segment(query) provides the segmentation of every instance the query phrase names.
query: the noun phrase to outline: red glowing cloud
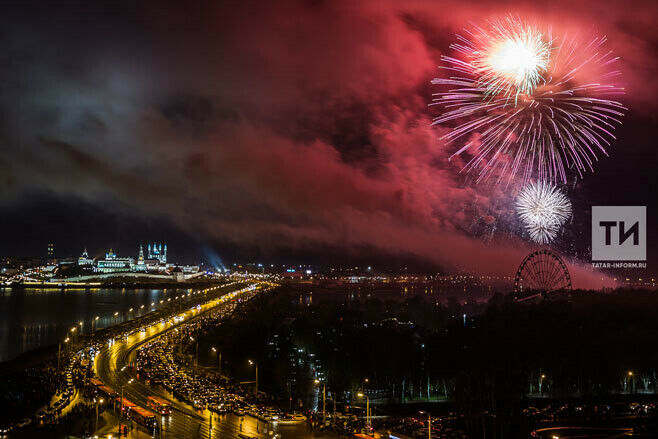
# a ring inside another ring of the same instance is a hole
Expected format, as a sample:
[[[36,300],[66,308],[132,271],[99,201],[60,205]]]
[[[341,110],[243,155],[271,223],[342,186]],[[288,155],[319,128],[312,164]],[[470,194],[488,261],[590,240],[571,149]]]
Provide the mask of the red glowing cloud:
[[[161,8],[139,11],[149,26],[129,26],[130,45],[121,35],[107,35],[96,28],[80,45],[81,59],[70,69],[55,48],[40,50],[49,68],[30,64],[39,83],[11,114],[13,126],[34,127],[36,132],[13,134],[13,141],[24,146],[6,165],[14,184],[2,187],[7,195],[37,187],[90,199],[115,199],[146,215],[166,215],[181,228],[207,237],[272,252],[319,247],[342,249],[366,248],[389,254],[414,256],[448,270],[511,275],[530,247],[512,233],[497,234],[495,226],[511,217],[511,195],[499,186],[473,185],[460,173],[462,158],[448,159],[458,146],[439,142],[440,130],[431,128],[431,79],[438,74],[436,67],[457,32],[470,23],[510,13],[549,22],[566,33],[589,27],[608,36],[612,50],[622,57],[628,106],[654,112],[656,62],[655,10],[620,2],[591,5],[569,2],[489,2],[477,5],[460,2],[300,2],[212,6],[200,11]],[[573,266],[577,287],[600,284],[601,275]],[[116,29],[130,20],[117,19]],[[45,33],[38,44],[49,45]]]

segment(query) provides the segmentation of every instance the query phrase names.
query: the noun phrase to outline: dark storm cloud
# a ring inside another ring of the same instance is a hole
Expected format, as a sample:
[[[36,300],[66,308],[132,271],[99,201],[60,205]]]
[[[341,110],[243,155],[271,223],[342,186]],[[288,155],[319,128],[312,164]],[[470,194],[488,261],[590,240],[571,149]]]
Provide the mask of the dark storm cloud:
[[[186,232],[270,251],[322,248],[368,248],[389,254],[414,255],[448,268],[509,274],[527,249],[514,237],[492,245],[474,236],[509,214],[508,195],[500,188],[465,186],[457,161],[447,162],[453,150],[437,141],[438,131],[429,127],[431,115],[426,106],[439,57],[452,39],[450,34],[468,23],[513,10],[558,21],[562,27],[594,26],[609,36],[614,49],[626,59],[630,103],[649,111],[656,69],[654,32],[647,13],[615,3],[596,8],[557,2],[550,5],[485,3],[476,7],[457,2],[244,2],[197,4],[146,2],[118,4],[83,2],[56,4],[17,3],[6,12],[6,30],[0,43],[0,78],[4,175],[0,187],[6,200],[30,190],[43,189],[95,203],[118,200],[146,216],[165,216]],[[636,84],[651,84],[638,93]]]

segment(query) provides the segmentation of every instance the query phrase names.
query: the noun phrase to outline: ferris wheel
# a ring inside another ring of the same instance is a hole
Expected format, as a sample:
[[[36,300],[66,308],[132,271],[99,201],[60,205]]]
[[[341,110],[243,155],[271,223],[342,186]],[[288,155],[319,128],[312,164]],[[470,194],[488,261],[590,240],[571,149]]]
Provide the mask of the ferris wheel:
[[[568,269],[563,261],[559,256],[547,249],[542,249],[533,252],[526,256],[519,267],[514,280],[514,291],[520,301],[529,299],[538,295],[545,295],[548,293],[561,290],[572,290],[572,285],[570,275]]]

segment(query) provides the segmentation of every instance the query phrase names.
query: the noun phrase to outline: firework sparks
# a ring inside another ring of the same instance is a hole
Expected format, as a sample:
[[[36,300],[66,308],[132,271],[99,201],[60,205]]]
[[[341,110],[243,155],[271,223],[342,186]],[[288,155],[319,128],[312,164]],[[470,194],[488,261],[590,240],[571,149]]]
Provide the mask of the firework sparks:
[[[509,19],[499,24],[493,23],[489,31],[478,28],[458,37],[459,43],[450,46],[457,54],[453,57],[442,57],[446,65],[441,68],[451,72],[451,77],[433,79],[433,84],[447,87],[448,91],[434,94],[432,105],[442,106],[444,112],[433,120],[433,125],[447,125],[451,130],[441,138],[449,142],[465,142],[452,157],[469,152],[470,158],[464,166],[464,172],[476,172],[478,181],[494,177],[498,182],[506,177],[508,183],[519,174],[524,182],[534,179],[566,183],[571,175],[581,178],[585,172],[592,171],[600,155],[606,155],[614,137],[614,129],[620,124],[626,108],[612,97],[623,95],[624,89],[616,84],[622,74],[614,68],[617,57],[605,49],[606,38],[596,38],[583,45],[575,38],[555,38],[550,32],[544,33],[517,20]]]
[[[542,182],[531,182],[522,189],[517,198],[516,203],[517,212],[532,240],[539,243],[544,244],[552,242],[563,224],[570,218],[572,209],[571,202],[557,187],[550,183]]]
[[[551,51],[551,43],[545,39],[544,35],[535,28],[524,24],[508,16],[504,21],[492,22],[490,32],[478,27],[471,35],[475,43],[471,47],[476,51],[465,50],[466,58],[470,59],[478,77],[478,83],[485,88],[487,93],[493,96],[502,94],[504,97],[517,99],[519,94],[530,94],[543,79],[542,75],[548,68]]]

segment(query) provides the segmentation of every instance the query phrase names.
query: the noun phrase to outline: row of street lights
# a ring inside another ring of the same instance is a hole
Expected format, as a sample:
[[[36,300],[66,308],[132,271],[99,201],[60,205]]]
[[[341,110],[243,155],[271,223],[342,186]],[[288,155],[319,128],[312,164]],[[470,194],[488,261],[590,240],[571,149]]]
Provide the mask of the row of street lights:
[[[123,399],[124,391],[124,387],[134,382],[134,378],[130,378],[128,381],[120,386],[121,392],[121,407],[119,423],[119,431],[121,432],[123,413],[124,412],[123,408],[124,397]],[[198,361],[198,340],[190,336],[190,340],[196,343],[196,357],[195,368]],[[219,355],[219,370],[221,375],[221,352]],[[125,370],[127,366],[123,366],[121,369],[122,373]],[[213,352],[217,351],[215,347],[212,347]],[[203,291],[198,291],[190,294],[200,293]],[[257,368],[256,371],[256,380],[258,376]],[[160,434],[162,434],[162,430],[160,430]],[[164,302],[161,299],[160,303]],[[170,301],[171,297],[167,300]],[[97,412],[99,411],[97,406]],[[208,292],[204,290],[203,292]],[[178,296],[175,298],[178,299]],[[129,310],[132,311],[132,308]],[[181,298],[184,296],[180,296]]]
[[[190,297],[191,296],[197,294],[206,293],[210,290],[218,288],[214,287],[208,289],[191,292],[174,297],[174,300],[182,299],[186,296]],[[92,334],[95,330],[96,323],[100,318],[100,316],[96,315],[91,322],[92,328],[91,327]],[[159,300],[159,304],[163,304],[166,302],[171,302],[172,298],[170,297],[168,298]],[[118,318],[120,311],[116,311],[113,313],[113,317]],[[84,322],[81,321],[78,323],[80,327],[80,332],[81,334]],[[156,308],[156,301],[150,303],[150,308]],[[131,313],[135,311],[134,307],[130,307],[127,313]],[[138,309],[142,311],[145,307],[145,304],[141,304]],[[76,325],[70,329],[71,332],[75,332],[77,328]]]
[[[71,327],[64,340],[64,343],[68,343],[75,334],[77,330],[77,326]],[[91,321],[91,333],[93,334],[95,331],[95,326],[100,318],[97,314]],[[188,297],[196,294],[207,293],[208,289],[206,290],[201,290],[192,292],[187,294]],[[61,351],[61,341],[58,344],[58,369],[59,371],[59,366]],[[172,298],[160,299],[159,304],[163,304],[166,302],[171,302]],[[80,328],[80,334],[82,334],[84,322],[80,321],[78,324]],[[115,319],[119,316],[120,311],[116,311],[112,314]],[[174,300],[185,298],[185,294],[181,294],[180,296],[176,296]],[[150,307],[155,309],[156,305],[156,302],[151,302]],[[128,314],[134,312],[134,308],[132,307],[128,310]],[[142,304],[139,308],[140,310],[145,308],[145,304]],[[218,287],[213,287],[211,289],[215,289]]]
[[[120,391],[121,395],[120,404],[119,431],[121,431],[122,423],[124,412],[124,387],[129,385],[134,382],[134,378],[130,378],[129,380],[120,386]],[[84,322],[80,321],[77,325],[70,328],[63,341],[66,346],[76,334],[80,325],[79,333],[82,334]],[[99,405],[103,404],[104,400],[94,398],[93,402],[96,404],[96,430],[98,430]],[[189,297],[196,294],[204,294],[211,290],[215,290],[221,286],[217,286],[205,290],[201,290],[193,292],[190,292],[186,295]],[[60,364],[61,350],[62,344],[60,340],[58,344],[57,368],[59,373]],[[92,332],[93,334],[95,324],[101,317],[96,315],[92,321]],[[219,370],[221,375],[221,352],[219,355]],[[184,298],[185,294],[174,297],[174,300]],[[115,319],[119,315],[119,311],[115,311],[114,315]],[[135,310],[132,307],[128,310],[129,314]],[[151,308],[155,307],[156,303],[152,301]],[[197,363],[198,361],[198,340],[197,342]],[[144,309],[145,303],[138,308],[140,309]],[[160,304],[164,304],[165,299],[160,300]],[[125,370],[127,366],[122,366],[121,371]],[[171,302],[172,298],[167,298],[166,301]],[[222,287],[228,286],[232,284],[222,285]],[[213,352],[217,352],[213,346]],[[190,337],[193,341],[195,340],[191,337]]]
[[[633,383],[633,378],[634,374],[633,371],[628,371],[624,378],[624,391],[628,392],[632,391]],[[547,377],[543,372],[539,377],[538,382],[538,386],[539,394],[542,395],[543,393],[543,382]],[[628,388],[630,383],[630,389]]]

